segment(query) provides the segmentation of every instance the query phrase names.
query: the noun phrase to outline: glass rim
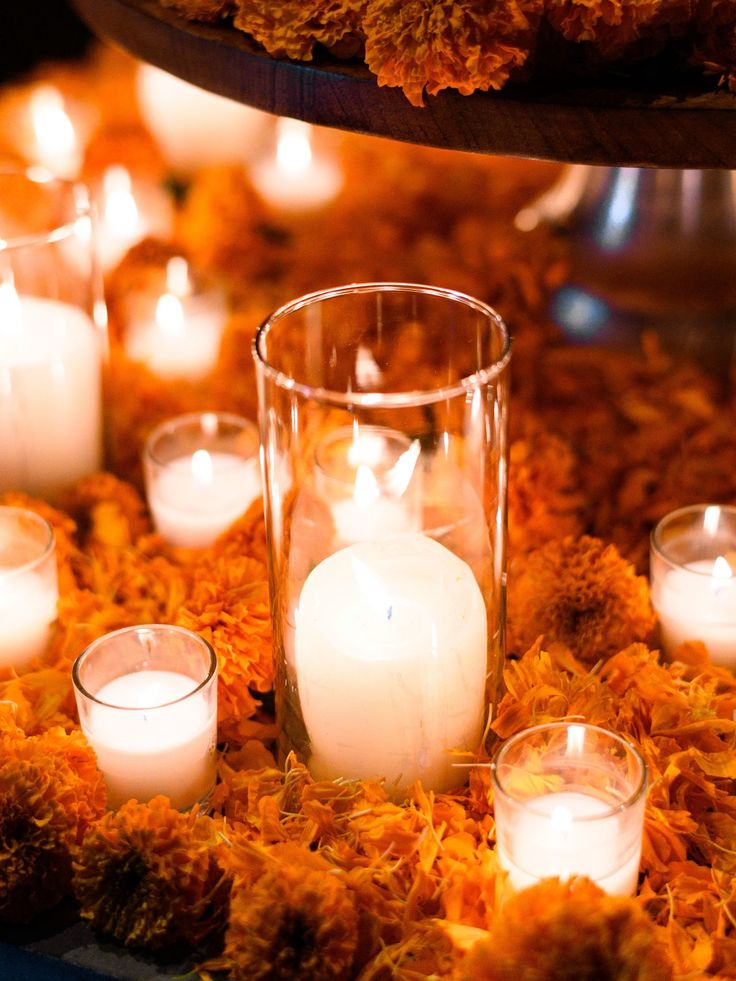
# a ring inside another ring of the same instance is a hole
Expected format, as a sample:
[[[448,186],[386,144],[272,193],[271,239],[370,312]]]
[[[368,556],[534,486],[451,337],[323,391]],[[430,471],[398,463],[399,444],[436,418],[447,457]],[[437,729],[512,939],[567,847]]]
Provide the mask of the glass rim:
[[[5,177],[22,178],[31,184],[39,186],[50,185],[66,188],[73,205],[73,214],[68,220],[55,223],[45,230],[4,238],[0,235],[0,254],[37,246],[53,244],[64,240],[74,235],[78,220],[92,217],[92,206],[87,187],[82,181],[58,177],[39,165],[26,168],[16,168],[0,167],[0,181]]]
[[[498,774],[498,766],[505,751],[517,744],[530,735],[545,730],[560,730],[574,725],[589,731],[604,735],[625,749],[635,760],[641,772],[636,786],[626,798],[616,805],[609,805],[606,810],[593,815],[575,816],[575,823],[584,823],[593,822],[619,814],[634,807],[648,790],[648,768],[642,753],[634,743],[617,733],[591,723],[567,721],[540,724],[520,731],[501,744],[491,764],[491,776],[494,793],[498,793],[507,800],[525,808],[533,814],[548,817],[547,813],[537,810],[533,805],[534,800],[548,795],[543,794],[523,800],[514,796],[504,788]]]
[[[2,569],[0,573],[0,581],[7,578],[28,573],[48,559],[55,552],[56,542],[53,527],[49,521],[36,512],[25,508],[9,505],[1,505],[0,510],[0,515],[11,512],[29,519],[41,529],[46,532],[46,540],[39,555],[20,565]]]
[[[251,420],[238,414],[224,411],[210,411],[205,410],[181,414],[163,421],[156,426],[151,431],[145,441],[142,452],[144,459],[149,459],[159,466],[165,467],[171,464],[172,460],[163,460],[154,449],[154,445],[163,435],[172,435],[178,428],[201,422],[202,418],[208,416],[213,416],[237,428],[241,431],[250,431],[256,440],[256,448],[258,444],[259,433],[257,425]],[[205,435],[217,435],[217,430],[211,434]],[[244,455],[243,459],[250,459]]]
[[[211,644],[198,633],[174,624],[162,624],[139,624],[123,627],[100,636],[87,645],[74,661],[72,668],[72,680],[74,689],[86,699],[95,704],[124,712],[149,711],[170,706],[185,701],[208,686],[217,675],[217,656]],[[149,706],[123,706],[103,701],[87,690],[81,680],[80,673],[83,662],[89,659],[102,644],[120,635],[145,631],[156,633],[163,630],[173,630],[180,634],[189,636],[204,648],[209,657],[209,667],[203,680],[187,693],[169,701]]]
[[[429,404],[462,395],[479,388],[500,376],[510,359],[511,343],[507,326],[499,313],[487,303],[460,291],[423,284],[400,282],[362,282],[315,291],[292,300],[272,312],[259,326],[252,343],[252,353],[254,360],[268,378],[280,388],[294,392],[308,399],[331,405],[369,408],[378,406],[389,407],[400,407]],[[419,389],[403,392],[342,392],[320,386],[310,386],[291,377],[271,365],[262,352],[265,339],[275,324],[287,316],[318,301],[354,294],[382,293],[383,292],[419,293],[439,297],[447,301],[453,301],[484,315],[499,330],[503,343],[503,349],[496,361],[460,379],[455,383],[430,390]]]
[[[688,563],[678,561],[668,554],[665,544],[662,540],[663,531],[668,524],[682,518],[699,513],[704,513],[709,507],[717,507],[719,511],[729,513],[736,521],[736,506],[725,504],[714,504],[700,503],[682,507],[668,513],[657,522],[650,535],[650,547],[652,554],[670,566],[681,568],[685,568]],[[711,578],[711,572],[703,570],[687,569],[694,575]]]

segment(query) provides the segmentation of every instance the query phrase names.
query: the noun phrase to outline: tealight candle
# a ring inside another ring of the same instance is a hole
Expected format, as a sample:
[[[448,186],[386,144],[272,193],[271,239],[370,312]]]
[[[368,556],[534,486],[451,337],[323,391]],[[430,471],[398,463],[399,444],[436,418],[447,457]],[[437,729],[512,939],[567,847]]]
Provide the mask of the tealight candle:
[[[384,427],[357,426],[338,429],[323,439],[316,451],[316,478],[318,492],[330,508],[338,542],[344,545],[395,536],[400,533],[421,530],[421,472],[417,465],[420,457],[420,446],[417,440],[412,441],[404,434]]]
[[[56,615],[58,591],[54,533],[48,522],[34,512],[14,507],[0,507],[0,667],[20,668],[45,650]]]
[[[452,750],[477,750],[483,725],[487,655],[486,607],[481,592],[469,566],[442,545],[420,534],[408,534],[381,541],[356,543],[330,555],[312,570],[302,588],[295,616],[294,659],[303,717],[311,749],[309,768],[317,779],[385,777],[390,791],[398,800],[415,780],[421,779],[425,788],[446,792],[464,781],[453,766]]]
[[[502,746],[493,765],[494,803],[498,857],[513,889],[525,889],[545,877],[557,877],[563,880],[576,876],[587,876],[609,894],[626,896],[636,892],[640,859],[647,777],[645,764],[636,748],[617,735],[594,726],[565,722],[538,726],[519,733]]]
[[[182,810],[206,799],[214,786],[217,706],[217,660],[211,646],[198,635],[178,627],[158,624],[130,627],[107,634],[89,645],[73,666],[73,680],[82,729],[94,751],[108,789],[108,805],[113,809],[134,798],[144,803],[160,793],[170,798],[172,805]]]
[[[154,235],[166,239],[172,230],[172,211],[170,202],[165,192],[154,185],[137,182],[134,186],[130,173],[121,165],[112,165],[106,169],[103,175],[98,211],[98,220],[95,226],[95,239],[97,251],[103,271],[107,272],[117,265],[131,247],[148,235]]]
[[[227,311],[223,295],[215,289],[197,293],[193,290],[186,260],[182,257],[173,257],[167,262],[165,291],[158,297],[153,318],[133,321],[126,330],[124,342],[126,353],[131,360],[144,362],[151,371],[162,378],[183,378],[194,380],[204,377],[214,368],[219,354],[220,343],[227,316]]]
[[[22,148],[24,154],[30,163],[44,167],[55,176],[63,178],[77,178],[82,162],[83,147],[61,92],[54,85],[42,84],[32,88],[27,107],[27,123],[21,129],[27,131]]]
[[[262,495],[257,430],[254,424],[243,418],[227,413],[196,413],[182,416],[161,425],[150,435],[144,450],[144,466],[148,501],[157,531],[173,546],[204,547],[210,544],[247,510],[251,503]]]
[[[150,64],[142,64],[138,70],[136,81],[137,95],[144,122],[155,137],[170,165],[176,170],[188,172],[204,166],[216,164],[245,164],[259,148],[271,120],[267,114],[191,84]]]
[[[313,130],[309,124],[294,119],[282,118],[277,123],[275,152],[257,162],[251,169],[251,177],[257,190],[267,203],[277,209],[294,212],[315,210],[328,204],[339,194],[343,184],[343,176],[337,161],[325,152],[317,153],[313,148]]]
[[[682,642],[699,640],[705,644],[714,663],[731,667],[736,667],[736,508],[716,505],[696,505],[673,512],[662,519],[652,534],[650,571],[652,600],[659,619],[661,644],[664,651],[670,655]]]

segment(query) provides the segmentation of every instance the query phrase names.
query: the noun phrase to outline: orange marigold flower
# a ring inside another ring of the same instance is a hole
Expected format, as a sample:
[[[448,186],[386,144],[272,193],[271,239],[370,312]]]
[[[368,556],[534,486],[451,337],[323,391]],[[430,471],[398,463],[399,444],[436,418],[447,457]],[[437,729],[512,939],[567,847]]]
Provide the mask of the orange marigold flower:
[[[672,965],[658,939],[655,926],[634,899],[609,896],[589,880],[575,879],[566,883],[546,880],[509,898],[496,917],[491,933],[471,950],[461,968],[461,977],[466,981],[533,981],[553,978],[557,981],[592,979],[599,981],[668,981],[673,975]]]
[[[233,891],[224,957],[232,964],[230,977],[244,981],[326,981],[350,977],[358,942],[358,918],[353,897],[336,869],[309,867],[314,863],[277,862],[274,867],[266,870],[252,887],[240,887]],[[305,860],[312,855],[302,849]]]
[[[529,54],[542,10],[542,0],[393,0],[369,0],[362,26],[366,36],[366,62],[380,85],[401,86],[411,104],[422,106],[424,90],[432,96],[444,88],[453,87],[466,95],[476,90],[501,89],[513,70],[523,65]]]
[[[235,0],[162,0],[163,5],[174,9],[188,19],[206,22],[215,22],[231,14],[235,8]]]
[[[299,60],[312,60],[315,44],[319,43],[331,47],[356,37],[359,33],[361,16],[367,0],[283,0],[279,3],[274,3],[270,0],[239,0],[234,25],[253,36],[272,56],[292,58]]]
[[[48,668],[36,671],[32,671],[0,683],[0,699],[5,700],[14,705],[16,722],[27,735],[33,735],[54,726],[60,726],[67,730],[77,728],[77,713],[69,669]]]
[[[138,491],[130,484],[121,480],[110,473],[101,472],[82,478],[62,496],[60,503],[74,519],[83,541],[94,541],[106,546],[117,547],[129,545],[151,528],[147,519],[145,505]]]
[[[216,826],[211,819],[193,812],[181,813],[173,809],[165,797],[157,797],[147,804],[129,801],[116,812],[108,812],[86,834],[74,866],[73,888],[81,907],[81,915],[102,931],[127,945],[160,948],[182,940],[191,943],[202,939],[221,927],[225,918],[230,883],[215,860]]]
[[[646,38],[650,43],[646,53],[652,53],[662,46],[671,35],[677,35],[692,19],[692,3],[688,0],[592,0],[546,0],[545,13],[550,22],[567,40],[592,42],[605,58],[618,57],[639,40]]]
[[[616,548],[592,537],[584,536],[578,539],[568,537],[560,541],[551,541],[523,558],[519,556],[511,564],[509,575],[508,606],[509,649],[516,651],[527,650],[541,633],[550,641],[563,642],[584,664],[595,664],[636,641],[646,640],[655,624],[646,578],[635,574],[634,568],[621,557]]]

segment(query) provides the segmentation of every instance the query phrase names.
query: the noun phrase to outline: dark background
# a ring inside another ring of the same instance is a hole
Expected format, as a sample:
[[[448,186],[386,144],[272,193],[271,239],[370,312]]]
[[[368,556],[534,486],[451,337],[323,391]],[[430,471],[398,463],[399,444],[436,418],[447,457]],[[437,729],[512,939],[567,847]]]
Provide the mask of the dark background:
[[[43,60],[77,57],[84,53],[91,39],[90,33],[74,13],[66,0],[0,0],[0,83],[24,73]]]

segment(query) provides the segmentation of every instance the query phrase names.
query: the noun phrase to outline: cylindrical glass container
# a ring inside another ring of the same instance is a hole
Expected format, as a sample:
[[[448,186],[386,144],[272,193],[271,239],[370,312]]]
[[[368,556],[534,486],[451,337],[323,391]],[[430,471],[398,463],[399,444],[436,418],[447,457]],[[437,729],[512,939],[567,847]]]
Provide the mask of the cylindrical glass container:
[[[317,778],[385,778],[390,793],[399,800],[417,778],[429,789],[446,790],[463,783],[465,770],[452,765],[480,748],[486,711],[495,701],[503,651],[507,415],[509,342],[503,320],[483,302],[455,292],[420,285],[379,283],[348,286],[306,296],[281,308],[260,327],[255,342],[276,661],[276,702],[282,754],[294,749]]]
[[[100,281],[93,256],[91,219],[88,195],[82,185],[49,178],[46,173],[0,172],[0,489],[19,489],[52,498],[63,486],[100,468],[102,461],[102,365],[105,354],[105,314]]]
[[[499,863],[508,873],[511,887],[522,890],[547,877],[587,876],[612,895],[632,895],[637,889],[647,782],[646,765],[638,750],[623,738],[607,730],[587,724],[561,722],[537,726],[521,732],[502,745],[493,764],[494,809]]]
[[[114,809],[133,798],[145,803],[158,794],[166,795],[175,808],[184,809],[207,800],[216,779],[217,659],[212,647],[200,635],[174,625],[152,624],[124,628],[102,636],[87,647],[74,663],[72,674],[81,727],[94,752],[108,788],[108,805]]]
[[[48,522],[35,512],[15,507],[0,507],[0,668],[7,666],[19,668],[43,652],[48,641],[52,624],[57,616],[58,584],[54,533]]]
[[[661,646],[670,655],[684,641],[702,641],[707,647],[714,663],[734,668],[736,664],[736,507],[730,506],[700,504],[679,509],[667,515],[658,523],[651,536],[650,578],[652,601],[659,620]]]

